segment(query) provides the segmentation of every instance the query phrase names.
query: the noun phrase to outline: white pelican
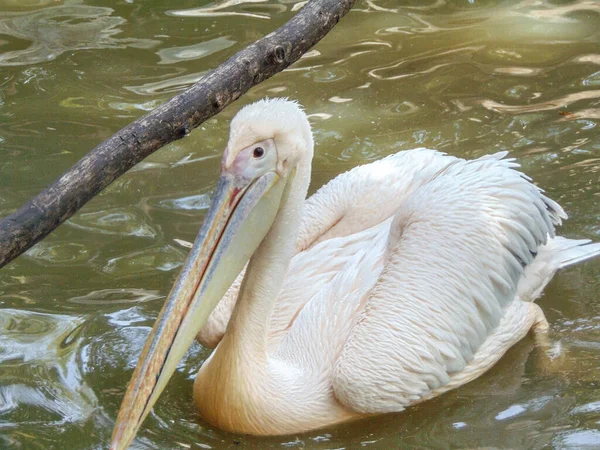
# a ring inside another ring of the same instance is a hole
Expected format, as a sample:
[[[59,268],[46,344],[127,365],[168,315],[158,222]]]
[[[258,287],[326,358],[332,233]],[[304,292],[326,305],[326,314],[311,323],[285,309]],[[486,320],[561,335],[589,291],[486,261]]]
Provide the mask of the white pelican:
[[[548,327],[542,310],[533,302],[558,269],[600,254],[600,244],[555,237],[553,227],[567,217],[559,205],[542,194],[504,153],[468,161],[426,149],[405,151],[343,173],[305,201],[310,180],[313,142],[309,121],[297,103],[283,99],[262,100],[242,109],[231,122],[230,136],[222,161],[221,174],[209,212],[187,260],[153,328],[120,409],[111,449],[126,449],[196,335],[216,348],[195,377],[194,396],[200,415],[214,426],[236,433],[267,435],[296,433],[373,414],[398,411],[462,385],[483,374],[531,329],[543,330]]]

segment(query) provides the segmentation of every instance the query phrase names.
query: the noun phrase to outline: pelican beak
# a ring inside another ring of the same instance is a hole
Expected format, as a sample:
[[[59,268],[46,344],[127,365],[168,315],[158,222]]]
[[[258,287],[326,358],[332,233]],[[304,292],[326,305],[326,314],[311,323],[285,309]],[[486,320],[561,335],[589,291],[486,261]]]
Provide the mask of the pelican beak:
[[[278,211],[285,189],[287,177],[281,177],[275,172],[268,172],[251,181],[239,175],[224,172],[219,181],[211,205],[199,234],[150,334],[128,387],[119,411],[110,449],[123,450],[127,448],[197,334],[218,302],[225,293],[268,232]]]

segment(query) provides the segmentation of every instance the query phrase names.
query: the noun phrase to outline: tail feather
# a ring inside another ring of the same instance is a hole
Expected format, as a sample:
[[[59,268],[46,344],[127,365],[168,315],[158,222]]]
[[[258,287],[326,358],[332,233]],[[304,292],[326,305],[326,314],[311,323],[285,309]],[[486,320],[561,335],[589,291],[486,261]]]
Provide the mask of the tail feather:
[[[575,240],[562,237],[556,237],[547,243],[543,248],[552,252],[552,260],[557,265],[556,269],[561,269],[595,257],[600,255],[600,243],[593,243],[588,239]]]
[[[554,275],[556,271],[595,257],[600,256],[600,243],[592,243],[589,239],[575,240],[558,236],[552,239],[549,239],[546,245],[540,247],[537,255],[531,264],[526,267],[522,278],[519,283],[517,290],[518,296],[524,301],[533,301],[540,296],[543,290]]]

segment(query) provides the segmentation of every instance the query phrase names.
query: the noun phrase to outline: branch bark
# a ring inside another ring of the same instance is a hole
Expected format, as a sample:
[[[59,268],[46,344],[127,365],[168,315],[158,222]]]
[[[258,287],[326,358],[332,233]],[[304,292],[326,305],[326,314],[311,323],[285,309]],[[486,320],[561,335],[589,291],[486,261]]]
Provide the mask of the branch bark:
[[[190,88],[178,94],[150,113],[127,126],[96,147],[53,183],[18,210],[0,221],[0,269],[50,233],[117,178],[146,157],[164,145],[185,136],[188,132],[219,112],[254,86],[288,67],[325,36],[351,8],[357,0],[311,0],[289,21],[277,30],[245,48],[206,75]]]

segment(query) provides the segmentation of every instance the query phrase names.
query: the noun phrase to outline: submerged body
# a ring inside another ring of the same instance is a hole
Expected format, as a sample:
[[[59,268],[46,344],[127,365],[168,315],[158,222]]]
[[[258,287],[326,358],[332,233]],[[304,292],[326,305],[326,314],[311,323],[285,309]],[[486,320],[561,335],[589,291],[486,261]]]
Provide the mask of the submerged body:
[[[199,372],[194,385],[194,398],[200,413],[209,423],[232,432],[265,435],[301,432],[371,414],[398,411],[473,380],[487,370],[534,326],[542,330],[548,326],[541,310],[533,301],[558,269],[600,254],[600,245],[554,237],[554,227],[567,215],[516,169],[517,164],[499,154],[468,161],[425,149],[402,152],[342,174],[305,201],[313,149],[312,136],[305,114],[292,102],[277,99],[259,102],[243,109],[232,123],[230,140],[223,159],[222,180],[198,240],[149,340],[122,407],[112,447],[131,439],[195,333],[205,345],[216,347]],[[247,267],[237,276],[251,254]]]

